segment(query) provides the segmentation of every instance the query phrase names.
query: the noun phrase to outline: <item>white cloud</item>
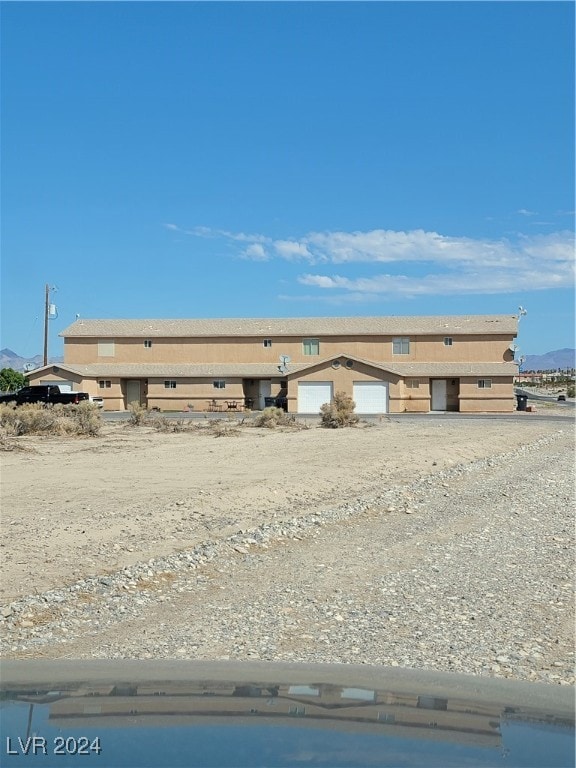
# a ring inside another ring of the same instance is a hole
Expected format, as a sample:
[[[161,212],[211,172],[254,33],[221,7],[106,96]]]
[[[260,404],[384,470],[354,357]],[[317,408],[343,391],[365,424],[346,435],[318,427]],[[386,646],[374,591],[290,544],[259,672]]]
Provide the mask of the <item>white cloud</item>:
[[[356,297],[377,295],[382,298],[404,296],[464,294],[495,294],[573,286],[574,276],[574,234],[568,231],[534,235],[515,234],[501,239],[454,237],[422,230],[402,231],[391,230],[312,232],[300,238],[274,239],[261,234],[230,233],[226,231],[198,227],[186,233],[195,236],[225,239],[233,243],[246,244],[238,253],[243,258],[259,261],[277,259],[292,262],[301,262],[317,268],[297,278],[299,283],[327,292]],[[350,277],[331,272],[330,266],[342,265],[348,273],[362,263],[364,272],[371,267],[379,271],[367,277]],[[403,265],[412,264],[409,274],[402,274]],[[422,274],[413,276],[418,269]],[[523,209],[525,215],[531,214]]]
[[[253,243],[248,246],[242,254],[245,258],[253,260],[262,261],[268,260],[269,256],[261,243]]]
[[[278,255],[286,259],[296,259],[300,258],[304,259],[313,260],[313,256],[308,250],[307,245],[301,242],[282,240],[276,240],[273,244]]]

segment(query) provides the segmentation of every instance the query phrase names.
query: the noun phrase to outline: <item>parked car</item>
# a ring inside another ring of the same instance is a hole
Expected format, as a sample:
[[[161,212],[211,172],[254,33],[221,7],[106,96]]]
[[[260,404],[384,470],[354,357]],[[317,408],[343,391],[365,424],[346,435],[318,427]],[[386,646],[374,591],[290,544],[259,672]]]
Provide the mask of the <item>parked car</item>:
[[[559,394],[557,398],[557,401],[566,401],[566,396],[563,394]]]
[[[36,385],[22,388],[17,392],[0,396],[0,403],[14,403],[16,406],[28,403],[61,404],[77,404],[82,401],[89,400],[89,394],[82,392],[61,392],[59,386],[55,385]]]
[[[104,406],[104,400],[102,397],[89,394],[88,397],[90,403],[98,407],[99,408],[103,408]],[[72,391],[72,394],[82,394],[84,393],[79,393],[75,391]]]

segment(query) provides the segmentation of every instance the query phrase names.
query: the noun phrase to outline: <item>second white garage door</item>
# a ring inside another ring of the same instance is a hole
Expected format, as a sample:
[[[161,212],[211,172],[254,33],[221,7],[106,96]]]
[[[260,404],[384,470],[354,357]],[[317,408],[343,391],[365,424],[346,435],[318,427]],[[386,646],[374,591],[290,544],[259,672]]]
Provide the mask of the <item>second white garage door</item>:
[[[388,389],[386,382],[353,382],[353,399],[356,404],[355,412],[359,414],[372,414],[387,413]]]
[[[317,414],[320,412],[320,406],[332,400],[332,382],[300,382],[298,385],[298,413]]]

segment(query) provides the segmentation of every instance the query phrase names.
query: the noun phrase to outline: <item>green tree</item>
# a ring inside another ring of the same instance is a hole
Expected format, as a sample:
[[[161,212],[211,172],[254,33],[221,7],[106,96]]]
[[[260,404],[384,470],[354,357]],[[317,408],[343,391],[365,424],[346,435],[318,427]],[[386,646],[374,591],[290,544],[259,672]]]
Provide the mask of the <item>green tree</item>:
[[[27,380],[24,374],[18,372],[11,368],[4,368],[0,370],[0,391],[5,392],[15,392],[27,384]]]

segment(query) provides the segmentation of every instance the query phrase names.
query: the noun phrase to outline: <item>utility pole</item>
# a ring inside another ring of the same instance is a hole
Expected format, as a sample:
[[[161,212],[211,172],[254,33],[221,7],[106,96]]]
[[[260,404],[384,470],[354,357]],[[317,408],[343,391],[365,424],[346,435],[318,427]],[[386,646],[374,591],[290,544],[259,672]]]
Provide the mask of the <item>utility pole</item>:
[[[45,367],[48,363],[48,351],[49,329],[49,320],[58,317],[56,307],[54,304],[50,304],[50,291],[57,291],[57,287],[46,284],[45,287],[45,297],[44,320],[44,341],[43,364]]]
[[[43,364],[45,367],[48,363],[48,334],[49,312],[49,296],[50,288],[47,283],[45,286],[45,302],[44,325],[44,343],[43,360]]]

